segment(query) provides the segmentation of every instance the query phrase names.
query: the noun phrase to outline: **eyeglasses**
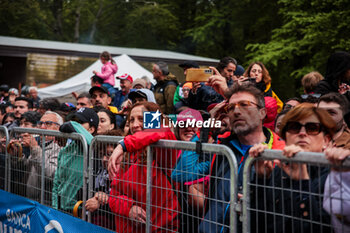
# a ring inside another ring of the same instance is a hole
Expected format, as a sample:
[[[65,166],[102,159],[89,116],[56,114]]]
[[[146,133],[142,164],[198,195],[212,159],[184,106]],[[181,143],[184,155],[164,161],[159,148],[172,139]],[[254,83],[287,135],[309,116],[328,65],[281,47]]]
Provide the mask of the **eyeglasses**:
[[[309,97],[313,98],[311,97],[316,98],[318,98],[316,99],[320,98],[321,94],[304,94],[300,96],[302,97],[300,98],[304,99],[308,99]]]
[[[60,125],[60,124],[56,122],[50,121],[40,121],[36,124],[40,127],[43,125],[47,125],[45,126],[50,127],[53,125],[61,126]]]
[[[226,111],[229,112],[233,112],[235,109],[237,107],[241,109],[246,109],[255,105],[256,106],[259,108],[261,107],[257,104],[253,102],[247,100],[245,101],[240,101],[236,103],[232,103],[227,105],[226,107]]]
[[[317,135],[321,132],[323,128],[321,124],[320,123],[310,122],[309,122],[305,124],[304,125],[298,122],[288,122],[286,126],[286,131],[289,133],[294,134],[298,134],[300,131],[302,127],[304,127],[307,134],[310,135]]]

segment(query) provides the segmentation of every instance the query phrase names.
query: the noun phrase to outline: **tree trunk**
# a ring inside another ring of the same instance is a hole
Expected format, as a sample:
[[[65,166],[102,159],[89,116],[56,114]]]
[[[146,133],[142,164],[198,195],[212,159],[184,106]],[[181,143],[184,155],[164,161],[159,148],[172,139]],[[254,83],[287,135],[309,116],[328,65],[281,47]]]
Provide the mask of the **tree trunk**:
[[[79,34],[80,23],[81,9],[82,1],[80,0],[78,3],[77,10],[76,8],[75,15],[75,21],[74,38],[74,42],[78,43],[79,42],[80,32]]]
[[[55,19],[55,23],[54,30],[55,34],[58,36],[59,40],[63,40],[63,34],[62,19],[63,1],[64,0],[55,0],[54,2],[53,0],[53,4],[52,11]]]
[[[94,41],[94,36],[96,32],[96,27],[98,20],[98,19],[102,13],[103,11],[103,0],[100,0],[99,8],[95,18],[92,25],[92,29],[91,29],[89,37],[88,42],[91,43]]]

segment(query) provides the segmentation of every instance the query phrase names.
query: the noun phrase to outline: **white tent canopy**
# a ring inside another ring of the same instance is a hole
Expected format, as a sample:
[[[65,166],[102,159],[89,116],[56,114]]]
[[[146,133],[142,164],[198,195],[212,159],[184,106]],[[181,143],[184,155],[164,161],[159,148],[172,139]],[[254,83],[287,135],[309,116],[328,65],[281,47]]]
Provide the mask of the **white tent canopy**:
[[[93,70],[100,71],[102,66],[102,64],[99,59],[83,71],[72,77],[66,80],[51,86],[44,88],[40,88],[38,91],[39,96],[42,98],[53,97],[58,97],[62,96],[67,95],[73,92],[87,92],[91,87],[91,83],[90,79],[93,75]],[[146,76],[150,79],[152,83],[155,83],[152,73],[145,69],[127,55],[125,54],[118,56],[112,58],[116,61],[118,67],[118,71],[116,75],[117,77],[126,73],[131,75],[134,79],[139,78]],[[119,87],[119,82],[117,79],[115,87]]]

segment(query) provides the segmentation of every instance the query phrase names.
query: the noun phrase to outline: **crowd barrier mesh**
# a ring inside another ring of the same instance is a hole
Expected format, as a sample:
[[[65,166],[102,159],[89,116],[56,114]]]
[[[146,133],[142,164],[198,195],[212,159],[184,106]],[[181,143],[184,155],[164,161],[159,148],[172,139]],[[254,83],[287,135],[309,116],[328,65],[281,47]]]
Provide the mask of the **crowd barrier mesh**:
[[[225,146],[209,144],[203,144],[199,147],[194,143],[187,142],[162,140],[139,151],[131,153],[124,153],[116,176],[108,181],[106,167],[106,162],[122,137],[102,136],[96,136],[90,146],[89,167],[89,185],[89,201],[92,207],[94,202],[99,202],[99,208],[89,213],[89,220],[93,223],[117,232],[198,232],[199,225],[204,222],[216,225],[217,229],[222,228],[227,232],[236,232],[236,214],[234,210],[236,203],[236,180],[237,166],[233,153]],[[231,194],[228,200],[219,201],[218,205],[224,205],[229,211],[226,222],[214,222],[205,218],[207,202],[217,200],[204,200],[209,190],[210,179],[214,181],[224,181],[223,184],[230,185]],[[215,155],[218,160],[227,159],[228,166],[223,169],[231,169],[232,172],[229,177],[209,177],[211,161]],[[185,154],[196,158],[196,162],[186,169],[181,162],[181,157]]]
[[[332,166],[323,153],[302,152],[289,159],[282,155],[282,151],[270,150],[266,150],[261,156],[255,159],[250,157],[246,162],[244,169],[243,215],[242,217],[244,232],[308,232],[349,232],[349,228],[346,228],[348,221],[350,199],[343,182],[347,181],[349,186],[349,172],[350,164],[348,160],[340,167]]]
[[[95,136],[88,148],[86,140],[79,134],[67,134],[56,131],[22,128],[14,128],[9,135],[8,130],[0,125],[0,188],[9,192],[23,196],[77,217],[115,232],[270,232],[349,232],[350,189],[346,186],[350,181],[350,159],[338,166],[331,164],[322,153],[299,153],[292,158],[284,158],[281,151],[267,150],[257,158],[248,158],[245,163],[243,174],[243,194],[238,186],[237,164],[235,156],[229,148],[222,145],[162,140],[138,151],[121,155],[116,177],[110,177],[107,170],[107,165],[109,158],[123,137],[109,136]],[[219,191],[230,191],[226,198],[216,198]]]
[[[8,158],[8,184],[7,191],[39,202],[40,203],[67,213],[71,214],[75,211],[74,207],[79,200],[86,201],[87,193],[87,160],[87,155],[88,149],[86,141],[82,135],[74,133],[67,134],[56,131],[27,128],[15,128],[11,131],[10,140],[7,146]],[[85,211],[85,205],[76,207],[81,208]],[[86,219],[84,214],[81,218]]]

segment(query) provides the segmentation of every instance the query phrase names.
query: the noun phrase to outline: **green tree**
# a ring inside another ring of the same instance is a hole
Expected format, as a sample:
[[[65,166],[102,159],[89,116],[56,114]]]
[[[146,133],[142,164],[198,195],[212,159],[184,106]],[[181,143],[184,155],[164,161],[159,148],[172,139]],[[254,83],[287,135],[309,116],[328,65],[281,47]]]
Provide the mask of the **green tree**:
[[[157,4],[155,5],[147,5],[141,6],[136,8],[128,14],[127,19],[125,31],[123,33],[123,44],[130,47],[136,47],[158,49],[174,49],[179,39],[180,35],[179,25],[178,20],[164,5]]]
[[[19,1],[2,0],[0,3],[0,34],[2,35],[20,37],[29,38],[44,39],[48,39],[53,37],[53,33],[50,29],[50,24],[51,18],[46,12],[42,11],[41,7],[39,2],[34,0],[17,0]]]
[[[251,43],[246,47],[249,51],[247,58],[251,60],[259,60],[265,63],[273,73],[273,79],[278,85],[279,89],[283,89],[284,97],[292,96],[296,95],[295,91],[300,85],[300,78],[305,74],[313,70],[317,70],[324,74],[326,61],[330,54],[337,50],[350,51],[350,43],[349,39],[350,35],[350,6],[347,1],[341,0],[328,1],[318,0],[305,1],[301,0],[279,0],[278,3],[280,8],[279,13],[283,19],[283,25],[273,30],[271,40],[266,43]],[[296,84],[296,88],[290,88],[292,84]]]
[[[231,1],[225,0],[223,1],[210,1],[204,4],[206,6],[201,8],[201,11],[196,14],[194,27],[187,30],[187,35],[191,36],[196,45],[195,54],[219,58],[229,55],[238,59],[241,63],[245,61],[246,52],[245,47],[248,43],[267,42],[270,38],[272,29],[276,28],[280,23],[276,1],[251,0]]]

